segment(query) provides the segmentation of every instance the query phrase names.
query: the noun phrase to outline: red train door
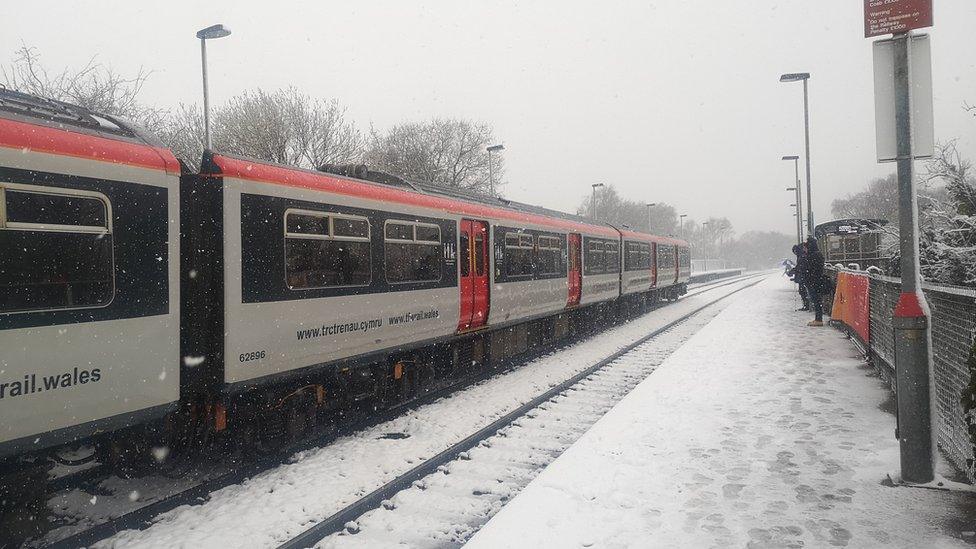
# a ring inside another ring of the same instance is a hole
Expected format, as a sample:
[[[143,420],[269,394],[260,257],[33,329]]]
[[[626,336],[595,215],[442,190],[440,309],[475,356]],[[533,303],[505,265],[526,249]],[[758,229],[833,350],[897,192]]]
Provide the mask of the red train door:
[[[657,287],[657,278],[658,274],[657,265],[657,243],[650,243],[651,257],[651,267],[650,265],[651,273],[652,287]]]
[[[458,330],[463,331],[480,327],[486,324],[489,310],[489,286],[488,266],[489,262],[488,227],[487,222],[463,219],[460,224],[460,247],[458,256],[459,270],[460,312]]]
[[[568,295],[567,306],[573,306],[580,304],[581,292],[581,238],[580,234],[573,233],[568,235]]]

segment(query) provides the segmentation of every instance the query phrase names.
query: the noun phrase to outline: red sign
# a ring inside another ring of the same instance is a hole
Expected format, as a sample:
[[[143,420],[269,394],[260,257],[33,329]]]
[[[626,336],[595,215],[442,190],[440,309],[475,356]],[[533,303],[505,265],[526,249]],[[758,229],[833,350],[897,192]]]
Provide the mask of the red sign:
[[[866,38],[887,34],[901,33],[920,28],[933,26],[932,0],[864,0],[864,29]]]

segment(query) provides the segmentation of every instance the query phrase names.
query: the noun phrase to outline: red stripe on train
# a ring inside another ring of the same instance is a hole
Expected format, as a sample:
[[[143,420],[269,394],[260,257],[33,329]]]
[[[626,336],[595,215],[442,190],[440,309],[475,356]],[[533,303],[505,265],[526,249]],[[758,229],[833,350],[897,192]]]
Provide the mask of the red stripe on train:
[[[36,125],[18,121],[0,118],[0,146],[8,148],[40,152],[165,171],[169,173],[180,174],[180,168],[177,159],[168,149],[143,145],[51,127]]]

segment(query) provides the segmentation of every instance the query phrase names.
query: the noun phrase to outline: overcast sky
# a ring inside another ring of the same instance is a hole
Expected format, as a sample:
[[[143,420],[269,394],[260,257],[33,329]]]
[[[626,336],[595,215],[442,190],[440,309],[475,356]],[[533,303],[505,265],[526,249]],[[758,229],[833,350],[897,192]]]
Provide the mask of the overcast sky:
[[[198,29],[214,23],[224,23],[234,34],[210,45],[211,95],[217,103],[246,89],[294,86],[313,95],[339,99],[357,125],[382,129],[400,121],[452,115],[489,122],[505,146],[509,198],[573,212],[594,182],[613,183],[626,198],[672,204],[692,218],[728,216],[740,234],[750,229],[794,231],[790,209],[793,166],[779,157],[803,152],[802,85],[778,83],[781,72],[812,72],[810,84],[812,180],[816,221],[828,221],[830,202],[895,169],[875,162],[871,40],[863,38],[862,4],[859,0],[617,1],[514,2],[510,1],[354,1],[62,2],[34,0],[0,5],[0,58],[6,63],[22,43],[36,47],[46,67],[82,66],[91,56],[127,75],[143,67],[154,71],[141,99],[165,106],[201,101]],[[976,1],[936,0],[932,37],[936,139],[959,138],[962,151],[976,161],[976,117],[963,111],[963,103],[976,104]]]

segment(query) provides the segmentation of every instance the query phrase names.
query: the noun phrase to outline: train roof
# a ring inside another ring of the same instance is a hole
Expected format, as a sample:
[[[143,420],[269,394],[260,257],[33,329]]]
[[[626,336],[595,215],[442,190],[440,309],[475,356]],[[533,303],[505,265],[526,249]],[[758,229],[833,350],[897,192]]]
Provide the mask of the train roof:
[[[0,147],[14,148],[162,170],[172,173],[180,173],[179,163],[170,150],[164,147],[160,141],[139,126],[122,118],[96,112],[86,108],[59,101],[37,97],[0,87]]]

